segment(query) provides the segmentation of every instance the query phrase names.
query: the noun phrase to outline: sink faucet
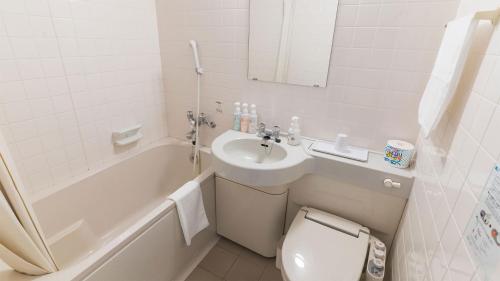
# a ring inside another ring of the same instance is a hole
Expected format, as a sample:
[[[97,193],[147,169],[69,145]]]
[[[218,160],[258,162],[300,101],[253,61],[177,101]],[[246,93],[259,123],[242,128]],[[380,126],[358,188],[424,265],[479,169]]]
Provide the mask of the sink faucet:
[[[274,140],[277,144],[281,142],[280,135],[280,127],[278,126],[273,126],[273,130],[267,129],[265,123],[261,122],[258,127],[258,131],[257,136],[260,137],[266,142],[270,140]],[[264,147],[268,144],[263,144]]]

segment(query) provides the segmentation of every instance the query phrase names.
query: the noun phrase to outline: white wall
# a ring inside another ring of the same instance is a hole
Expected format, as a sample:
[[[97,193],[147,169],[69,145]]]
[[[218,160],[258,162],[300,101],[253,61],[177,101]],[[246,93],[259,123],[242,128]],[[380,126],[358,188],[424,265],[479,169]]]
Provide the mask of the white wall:
[[[486,22],[480,25],[459,89],[451,107],[436,131],[429,139],[419,139],[416,182],[392,252],[392,280],[425,280],[442,281],[482,280],[477,269],[477,265],[471,257],[464,241],[464,229],[470,217],[489,174],[500,157],[500,26],[493,28],[490,23]],[[470,13],[476,9],[498,6],[500,1],[496,0],[479,1],[463,0],[458,11],[458,16]],[[489,276],[489,280],[500,280],[500,264],[496,276]]]
[[[142,145],[166,135],[165,102],[161,80],[161,70],[155,7],[154,0],[91,0],[85,1],[63,0],[1,0],[0,5],[0,124],[1,132],[7,140],[23,179],[30,192],[37,192],[98,166],[105,161],[117,158],[120,153],[114,151],[111,142],[111,131],[140,123],[144,124]]]
[[[206,71],[202,83],[202,110],[214,115],[219,127],[207,133],[208,129],[203,128],[205,136],[204,143],[208,144],[215,135],[230,128],[233,101],[244,101],[256,104],[263,120],[269,125],[279,125],[286,130],[292,115],[302,116],[303,133],[308,136],[332,139],[338,132],[344,132],[352,136],[355,144],[381,150],[389,138],[403,139],[415,142],[418,130],[416,115],[417,104],[431,68],[446,22],[456,14],[457,1],[420,0],[405,2],[397,0],[343,0],[340,5],[328,83],[327,88],[320,89],[300,86],[293,86],[247,80],[248,48],[248,0],[157,0],[157,5],[164,78],[167,95],[169,134],[183,138],[188,129],[185,112],[194,107],[195,80],[191,51],[187,43],[189,39],[199,40],[202,65]],[[224,114],[215,114],[215,101],[223,101]]]

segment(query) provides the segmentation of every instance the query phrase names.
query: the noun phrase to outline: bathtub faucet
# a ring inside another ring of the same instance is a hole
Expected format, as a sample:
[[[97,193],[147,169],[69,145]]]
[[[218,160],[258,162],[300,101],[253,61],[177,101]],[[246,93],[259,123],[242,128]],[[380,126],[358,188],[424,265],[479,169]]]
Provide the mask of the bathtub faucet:
[[[200,126],[205,125],[209,127],[210,128],[214,128],[216,127],[216,123],[214,121],[210,121],[210,119],[204,112],[200,113],[198,120]]]
[[[204,113],[200,113],[200,114],[197,121],[194,115],[193,111],[187,111],[187,118],[190,125],[190,131],[186,134],[186,138],[193,141],[193,145],[196,141],[195,137],[196,133],[196,125],[198,121],[198,126],[200,127],[204,125],[208,126],[209,128],[213,128],[217,127],[215,122],[210,120],[208,116]]]

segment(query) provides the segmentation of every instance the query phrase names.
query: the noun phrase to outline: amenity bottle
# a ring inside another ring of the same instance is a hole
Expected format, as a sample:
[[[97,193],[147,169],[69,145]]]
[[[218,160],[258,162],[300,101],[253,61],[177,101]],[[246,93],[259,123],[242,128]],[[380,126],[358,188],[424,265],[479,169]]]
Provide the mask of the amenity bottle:
[[[301,142],[301,131],[299,123],[299,117],[295,116],[294,116],[291,118],[291,122],[290,127],[288,131],[288,144],[291,145],[295,146],[300,144]]]
[[[240,131],[241,114],[240,103],[238,102],[234,102],[235,110],[233,114],[233,130],[238,131]]]
[[[249,126],[248,133],[255,134],[257,130],[258,122],[258,116],[256,110],[256,106],[255,104],[251,104],[250,109],[251,107],[250,118],[250,122]]]
[[[249,126],[250,118],[248,110],[248,105],[247,103],[243,103],[242,107],[242,111],[240,121],[241,119],[240,126],[240,131],[243,132],[247,133],[248,131]]]

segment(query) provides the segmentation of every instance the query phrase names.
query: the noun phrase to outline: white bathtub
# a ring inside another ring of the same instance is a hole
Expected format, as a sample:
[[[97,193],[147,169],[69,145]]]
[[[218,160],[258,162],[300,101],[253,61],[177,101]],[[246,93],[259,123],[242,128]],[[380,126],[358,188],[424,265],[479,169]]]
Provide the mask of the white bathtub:
[[[161,143],[84,177],[68,185],[58,188],[36,199],[34,207],[57,262],[63,268],[59,272],[39,277],[31,277],[11,272],[0,274],[0,280],[48,280],[183,280],[217,241],[215,221],[215,185],[213,173],[209,168],[210,156],[208,150],[202,150],[201,159],[203,172],[196,176],[192,171],[192,165],[189,160],[190,146],[176,140],[166,140]],[[185,246],[174,202],[166,198],[193,177],[201,183],[204,202],[209,220],[211,225],[195,237],[190,247]]]

